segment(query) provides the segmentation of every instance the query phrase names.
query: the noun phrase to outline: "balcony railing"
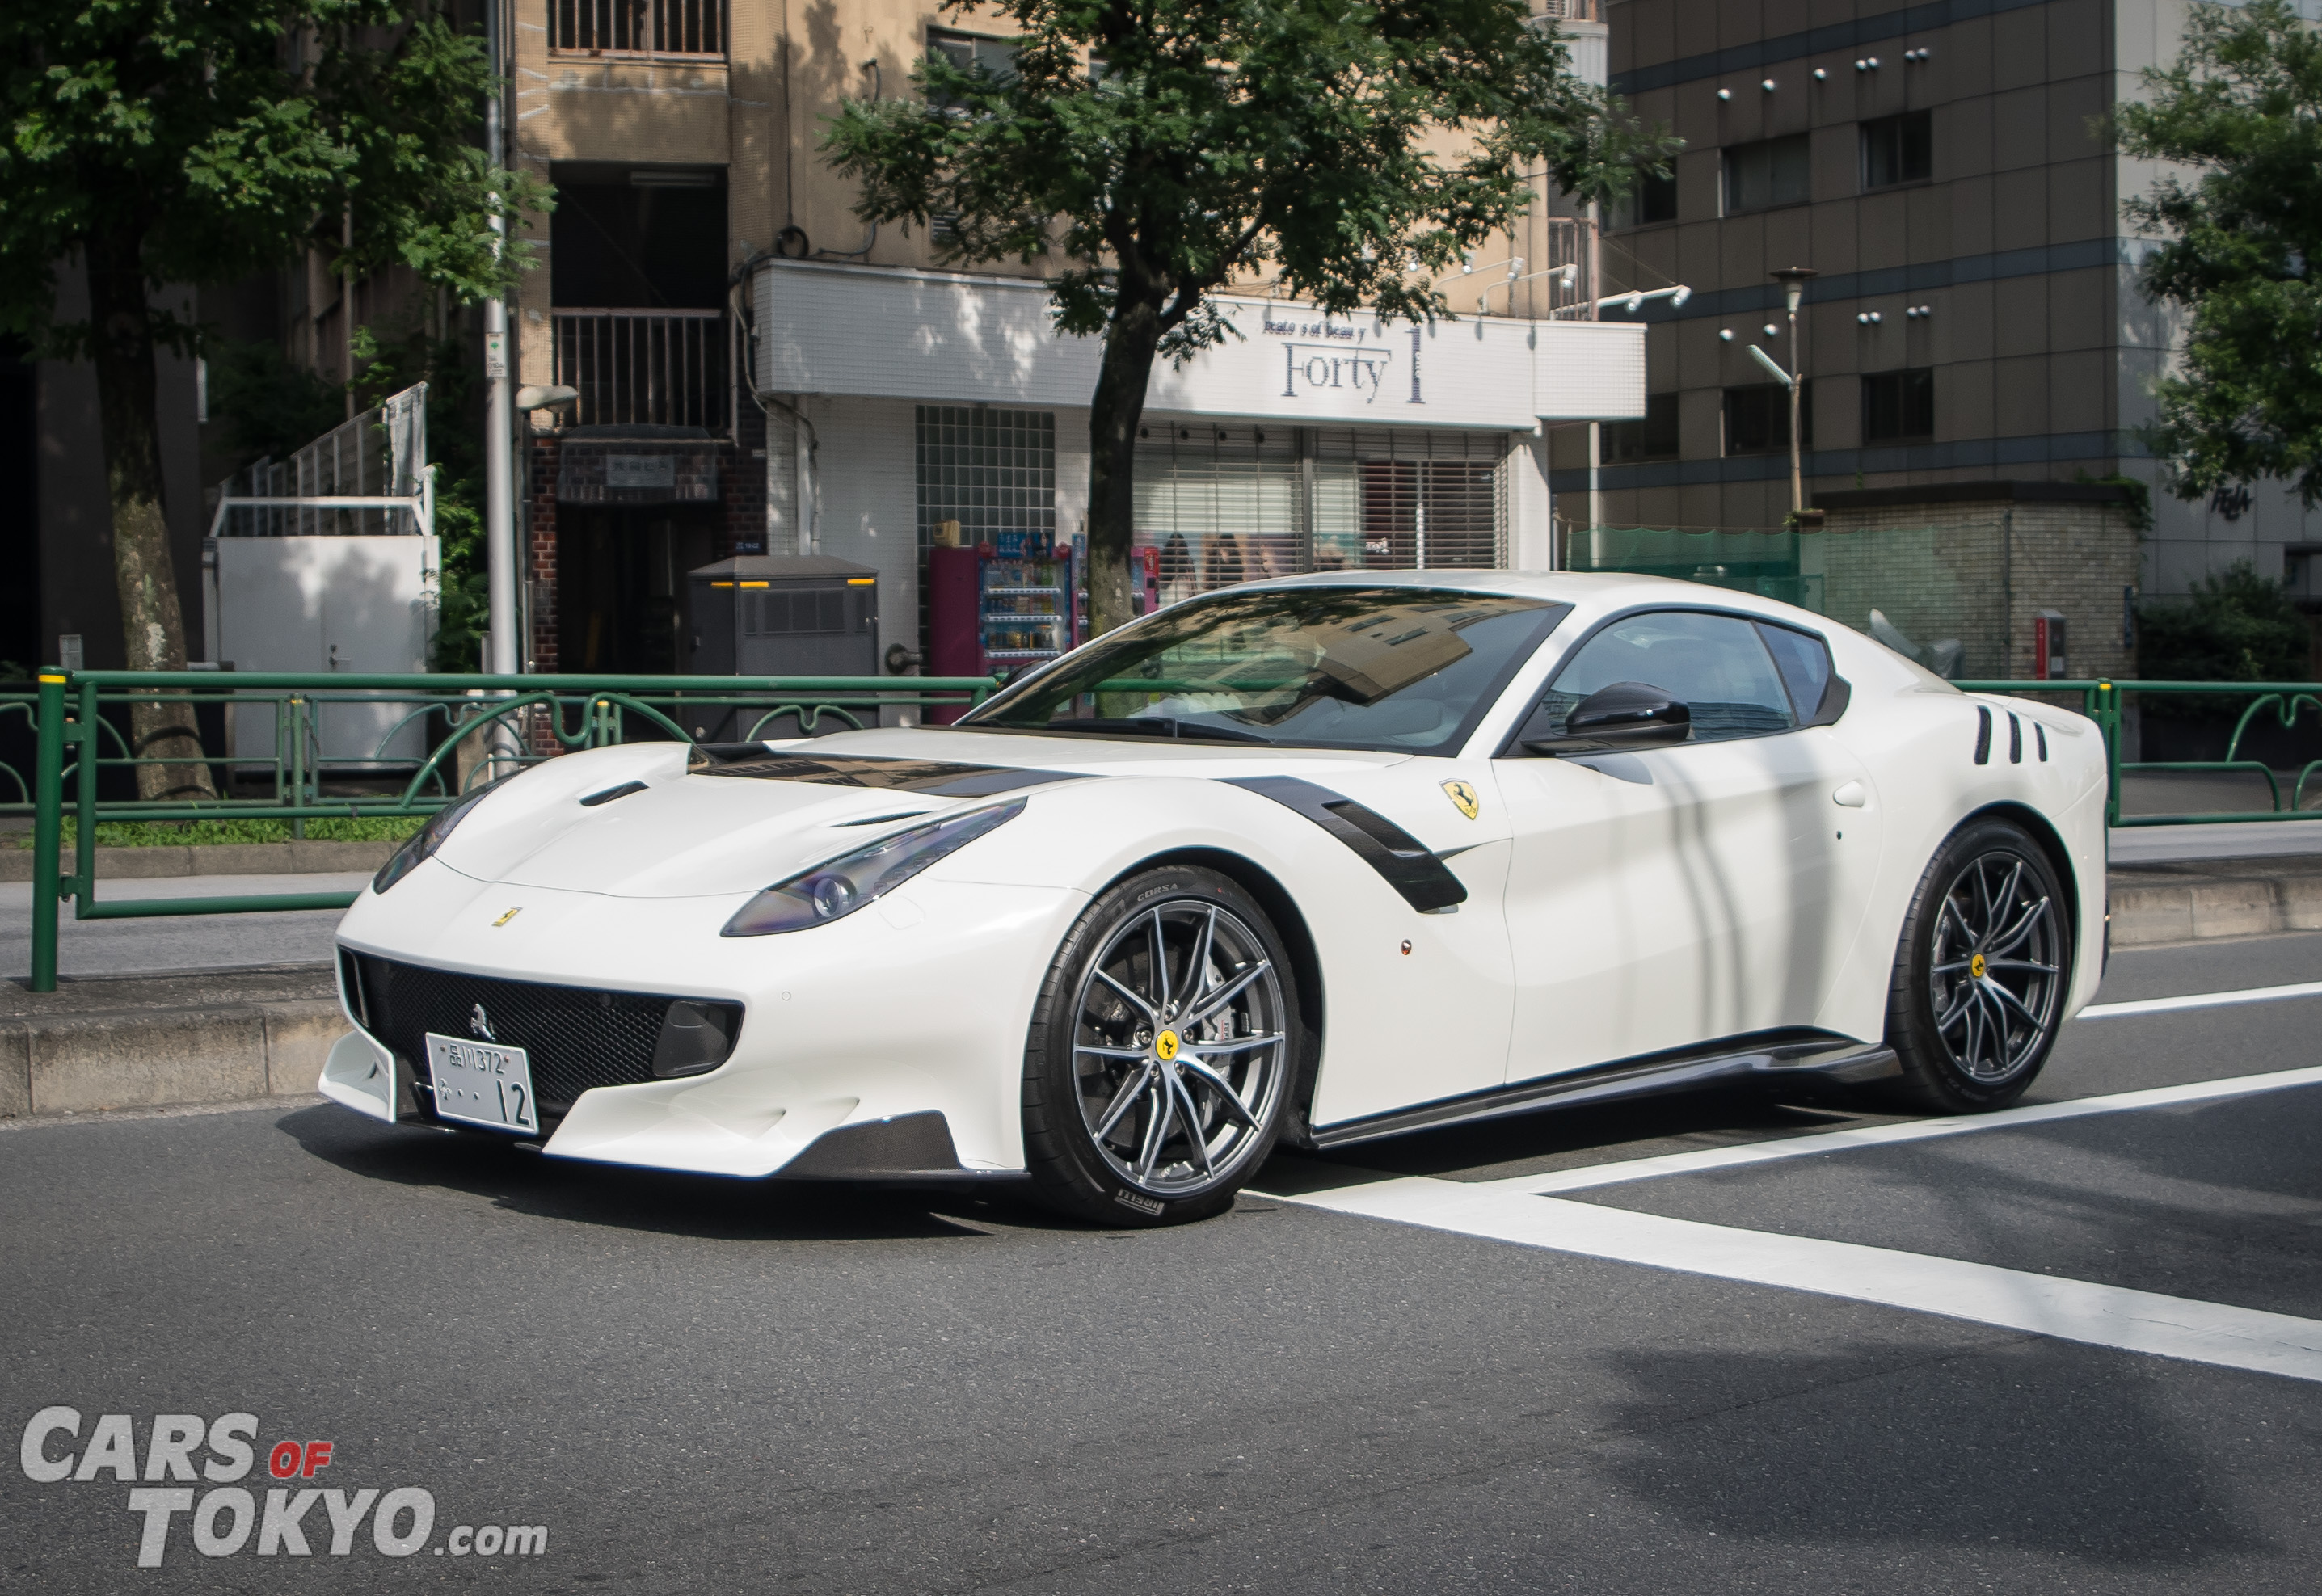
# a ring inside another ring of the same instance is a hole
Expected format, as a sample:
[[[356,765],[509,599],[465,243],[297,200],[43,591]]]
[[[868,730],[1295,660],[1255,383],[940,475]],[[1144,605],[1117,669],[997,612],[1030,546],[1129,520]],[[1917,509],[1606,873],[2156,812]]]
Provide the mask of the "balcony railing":
[[[1600,23],[1604,20],[1602,11],[1604,0],[1535,0],[1534,14],[1562,21]]]
[[[604,57],[725,59],[728,30],[727,0],[547,0],[551,50],[553,54]]]
[[[555,384],[575,388],[580,396],[570,419],[575,424],[638,424],[697,426],[717,433],[726,425],[728,383],[727,338],[724,313],[713,309],[673,310],[562,308],[553,311]]]

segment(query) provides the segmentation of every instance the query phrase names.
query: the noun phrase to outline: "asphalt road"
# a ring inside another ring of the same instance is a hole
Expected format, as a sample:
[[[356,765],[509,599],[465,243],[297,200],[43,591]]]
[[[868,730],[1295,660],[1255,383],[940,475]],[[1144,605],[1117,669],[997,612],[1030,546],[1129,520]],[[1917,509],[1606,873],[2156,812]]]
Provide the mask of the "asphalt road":
[[[140,1466],[155,1416],[251,1414],[261,1460],[241,1489],[425,1490],[434,1524],[414,1555],[383,1555],[366,1524],[331,1558],[326,1501],[303,1520],[314,1555],[197,1553],[186,1512],[170,1518],[158,1572],[135,1568],[145,1518],[114,1473],[41,1484],[0,1460],[0,1583],[37,1591],[367,1589],[898,1591],[2301,1591],[2322,1577],[2322,1379],[2220,1365],[2211,1342],[2159,1355],[1994,1323],[1850,1298],[1870,1288],[1845,1268],[1797,1288],[1587,1253],[1588,1222],[1516,1243],[1461,1231],[1476,1214],[1574,1215],[1649,1237],[1708,1234],[1887,1269],[1977,1270],[2016,1292],[2165,1304],[2135,1323],[2169,1337],[2207,1312],[2286,1345],[2322,1345],[2322,1084],[2050,1117],[1912,1141],[1909,1122],[1720,1097],[1660,1099],[1409,1138],[1330,1159],[1278,1158],[1230,1217],[1165,1233],[1098,1233],[1012,1208],[891,1195],[799,1191],[566,1165],[448,1135],[388,1129],[325,1106],[156,1117],[0,1131],[0,1374],[9,1435],[52,1404],[80,1410],[79,1439],[50,1436],[44,1456],[91,1450],[100,1413],[131,1414]],[[2077,1021],[2031,1100],[2049,1104],[2313,1066],[2322,996]],[[2116,954],[2105,1002],[2322,980],[2322,935]],[[544,1555],[452,1555],[455,1526],[546,1525]],[[1317,1208],[1449,1191],[1472,1202],[1432,1226]],[[1866,1145],[1643,1178],[1636,1160],[1795,1152],[1845,1128]],[[267,1479],[265,1450],[282,1438],[334,1445],[312,1481]],[[233,1539],[228,1502],[206,1528]]]

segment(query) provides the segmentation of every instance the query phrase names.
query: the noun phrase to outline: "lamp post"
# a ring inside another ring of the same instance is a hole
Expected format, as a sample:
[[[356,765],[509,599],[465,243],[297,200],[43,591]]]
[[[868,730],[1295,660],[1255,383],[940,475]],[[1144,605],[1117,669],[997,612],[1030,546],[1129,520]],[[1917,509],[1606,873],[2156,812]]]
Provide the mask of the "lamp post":
[[[1792,512],[1794,516],[1803,511],[1801,435],[1801,398],[1803,374],[1799,358],[1798,314],[1805,282],[1819,274],[1813,269],[1791,267],[1770,273],[1784,287],[1789,337],[1789,441]]]

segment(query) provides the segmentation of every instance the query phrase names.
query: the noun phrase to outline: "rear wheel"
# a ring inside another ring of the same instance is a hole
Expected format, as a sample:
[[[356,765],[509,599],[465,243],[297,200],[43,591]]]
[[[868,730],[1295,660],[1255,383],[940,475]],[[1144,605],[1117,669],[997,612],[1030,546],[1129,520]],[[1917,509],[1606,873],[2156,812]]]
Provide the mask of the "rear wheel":
[[[1199,1219],[1222,1210],[1271,1149],[1285,1117],[1300,1024],[1284,949],[1262,908],[1227,877],[1202,868],[1168,866],[1128,879],[1100,897],[1066,937],[1043,985],[1028,1038],[1023,1120],[1028,1167],[1045,1200],[1060,1210],[1100,1223],[1141,1227]]]
[[[1905,1072],[1886,1094],[1900,1105],[1919,1111],[1958,1113],[2001,1108],[2018,1099],[2044,1063],[2055,1040],[2071,974],[2072,944],[2063,888],[2044,851],[2021,828],[2004,820],[1973,821],[1952,835],[1928,867],[1905,924],[1890,984],[1888,1035]]]

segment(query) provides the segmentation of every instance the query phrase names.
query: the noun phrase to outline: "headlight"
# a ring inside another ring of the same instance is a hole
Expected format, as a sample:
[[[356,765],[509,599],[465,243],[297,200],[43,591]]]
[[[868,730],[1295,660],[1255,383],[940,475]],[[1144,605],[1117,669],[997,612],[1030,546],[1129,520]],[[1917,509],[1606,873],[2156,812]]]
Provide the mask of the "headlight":
[[[382,894],[437,851],[452,832],[491,790],[511,777],[501,777],[472,791],[436,812],[377,872],[371,884],[374,891]]]
[[[1027,800],[1020,799],[901,831],[763,889],[731,918],[720,933],[726,936],[752,936],[790,932],[828,923],[871,903],[952,853],[1022,813]]]

